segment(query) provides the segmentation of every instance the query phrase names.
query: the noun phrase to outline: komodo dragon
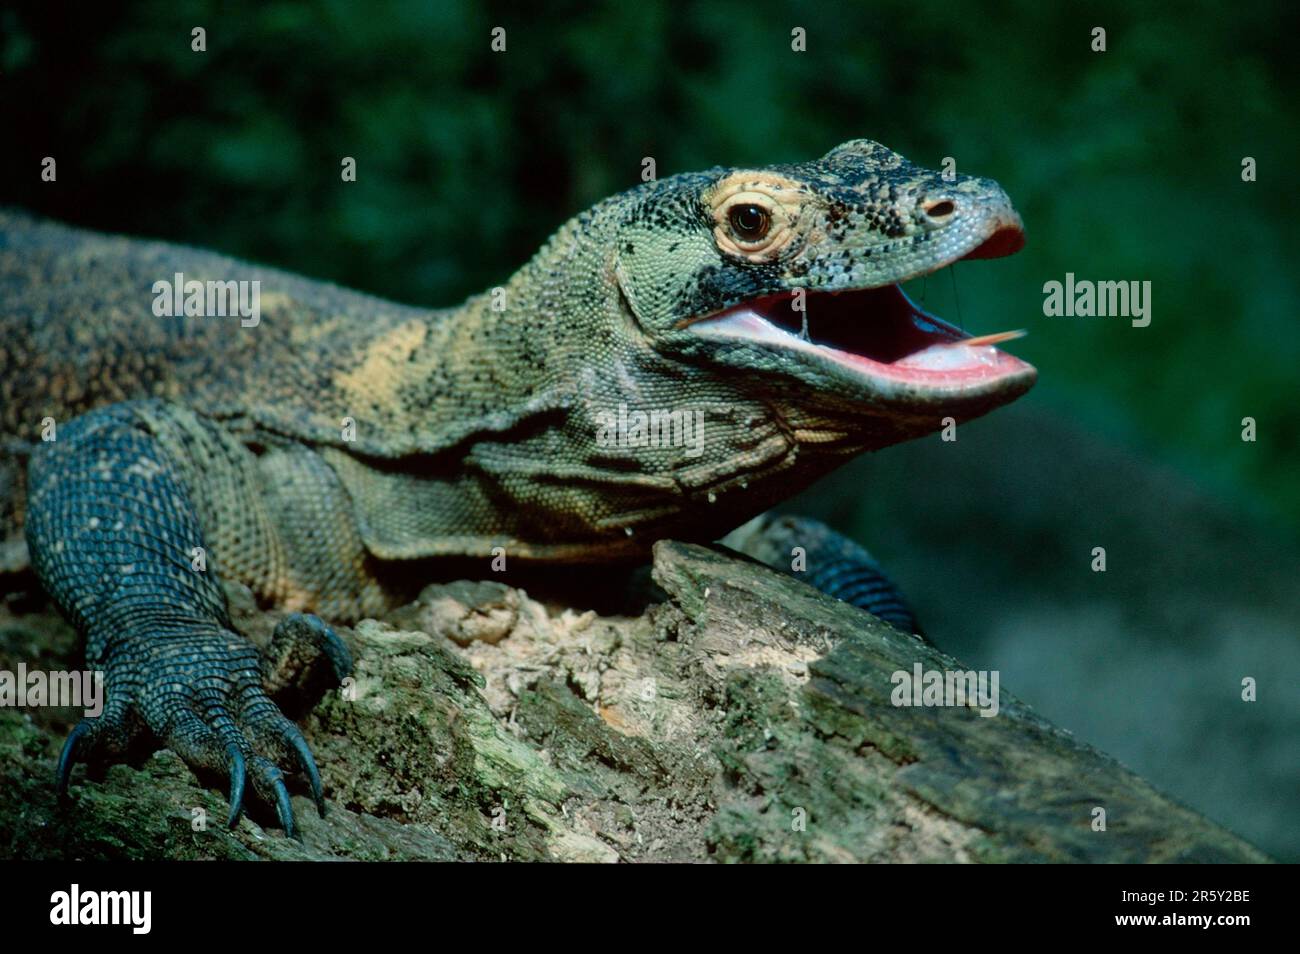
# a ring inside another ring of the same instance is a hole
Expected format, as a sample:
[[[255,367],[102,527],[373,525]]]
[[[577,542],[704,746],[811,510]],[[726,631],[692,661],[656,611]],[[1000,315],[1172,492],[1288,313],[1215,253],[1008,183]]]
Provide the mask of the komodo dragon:
[[[105,674],[106,708],[71,731],[56,769],[61,792],[76,760],[105,764],[142,745],[171,747],[195,770],[229,782],[231,825],[239,819],[248,778],[290,835],[295,827],[281,766],[304,772],[323,814],[320,778],[304,737],[266,693],[277,672],[230,623],[221,576],[244,582],[264,604],[293,611],[276,630],[271,656],[296,657],[308,645],[341,676],[351,664],[345,648],[321,618],[343,623],[383,611],[408,594],[397,582],[412,559],[446,557],[582,563],[644,558],[655,539],[714,540],[857,455],[976,417],[1023,394],[1036,378],[1034,368],[992,346],[1003,336],[972,338],[915,307],[896,284],[964,259],[1009,255],[1023,244],[1021,223],[1003,189],[987,178],[943,178],[868,140],[850,141],[809,163],[672,175],[607,199],[568,222],[504,286],[442,311],[408,307],[189,248],[82,231],[0,211],[0,536],[27,551],[38,579],[85,639],[87,662]],[[212,307],[203,292],[229,281],[260,283],[260,314],[254,324]],[[179,280],[198,314],[158,317],[159,288]],[[677,427],[647,440],[636,414]]]

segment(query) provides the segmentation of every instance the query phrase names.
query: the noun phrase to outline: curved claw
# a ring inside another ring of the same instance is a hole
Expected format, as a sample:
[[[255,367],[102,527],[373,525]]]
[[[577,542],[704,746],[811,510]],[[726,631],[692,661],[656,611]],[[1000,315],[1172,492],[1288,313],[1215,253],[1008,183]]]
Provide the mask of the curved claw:
[[[68,784],[72,770],[76,763],[77,755],[81,742],[91,730],[90,722],[82,719],[71,731],[61,751],[56,768],[56,790],[59,797],[66,797]]]
[[[296,829],[288,791],[282,777],[276,777],[273,782],[276,801],[277,814],[282,827],[289,838],[298,838]]]
[[[323,819],[327,813],[323,797],[321,779],[314,758],[306,741],[295,726],[292,732],[288,734],[288,742],[291,748],[296,755],[300,767],[307,775],[319,816]]]
[[[320,635],[320,649],[329,661],[337,682],[341,683],[343,679],[352,674],[353,664],[350,652],[345,644],[329,625],[313,614],[306,614],[305,619]]]
[[[232,744],[228,748],[230,759],[229,773],[230,777],[230,808],[227,822],[227,826],[232,829],[236,826],[242,813],[243,804],[246,785],[246,765],[244,757],[237,747]]]

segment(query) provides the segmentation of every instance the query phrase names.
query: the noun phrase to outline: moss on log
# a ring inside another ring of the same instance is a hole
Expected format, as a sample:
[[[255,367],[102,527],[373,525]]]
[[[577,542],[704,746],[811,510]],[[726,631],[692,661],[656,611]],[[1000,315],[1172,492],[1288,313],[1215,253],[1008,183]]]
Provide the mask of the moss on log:
[[[161,751],[134,767],[118,764],[94,781],[78,768],[67,804],[55,801],[52,763],[75,712],[0,710],[0,856],[25,858],[199,858],[639,861],[1267,861],[1257,849],[1158,792],[1119,764],[1047,723],[1004,691],[993,719],[970,707],[900,708],[890,703],[895,671],[964,669],[944,654],[786,576],[716,548],[660,542],[652,572],[662,598],[638,616],[602,616],[538,602],[521,590],[494,582],[435,584],[390,617],[341,631],[357,659],[355,678],[299,718],[318,758],[331,812],[321,821],[301,793],[294,798],[302,840],[284,839],[256,807],[232,832],[223,828],[223,792],[200,786],[176,756]],[[75,666],[75,641],[64,625],[40,612],[8,617],[0,626],[0,665]],[[264,639],[277,618],[236,593],[236,618],[253,639]],[[1105,809],[1106,830],[1092,828],[1096,808]]]

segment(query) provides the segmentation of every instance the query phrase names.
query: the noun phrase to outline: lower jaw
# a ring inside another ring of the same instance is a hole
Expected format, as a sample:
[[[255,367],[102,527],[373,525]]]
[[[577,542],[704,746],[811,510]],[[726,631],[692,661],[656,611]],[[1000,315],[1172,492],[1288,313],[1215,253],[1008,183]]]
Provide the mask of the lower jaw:
[[[791,333],[752,309],[743,307],[693,325],[693,333],[718,341],[734,341],[786,353],[821,376],[830,371],[845,390],[872,401],[896,405],[899,411],[929,412],[949,406],[956,413],[966,404],[995,406],[1012,400],[1031,388],[1037,373],[1031,365],[976,338],[964,345],[965,333],[915,308],[899,289],[898,294],[911,310],[908,319],[918,324],[916,349],[890,360],[879,360],[865,355],[809,341]]]

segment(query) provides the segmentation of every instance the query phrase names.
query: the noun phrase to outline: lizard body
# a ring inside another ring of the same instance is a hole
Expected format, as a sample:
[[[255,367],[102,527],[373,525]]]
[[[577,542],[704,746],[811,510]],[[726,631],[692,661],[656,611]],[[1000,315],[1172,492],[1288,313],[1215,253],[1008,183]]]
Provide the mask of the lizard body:
[[[75,730],[59,766],[63,782],[74,758],[113,758],[142,734],[177,750],[191,765],[231,776],[232,822],[239,814],[245,775],[293,828],[279,764],[296,764],[320,787],[302,736],[264,695],[265,669],[229,622],[218,578],[239,579],[267,603],[344,622],[381,611],[402,596],[393,571],[415,557],[487,557],[499,546],[514,559],[572,562],[641,558],[657,538],[715,539],[854,456],[985,413],[1029,389],[1034,369],[914,308],[896,284],[965,258],[1008,254],[1022,243],[1019,219],[997,183],[963,176],[950,183],[868,140],[854,140],[813,162],[756,169],[716,169],[666,178],[609,198],[566,223],[510,281],[453,309],[415,309],[189,248],[93,234],[0,211],[0,492],[5,494],[0,530],[24,533],[38,577],[87,639],[87,658],[106,670],[108,707]],[[188,281],[257,281],[263,307],[254,328],[231,317],[158,317],[149,311],[155,283],[180,273]],[[629,409],[701,423],[696,444],[609,440],[610,422]],[[291,617],[283,637],[314,641],[341,673],[348,663],[331,631],[313,617]],[[195,547],[210,555],[210,567],[194,569]],[[52,419],[58,438],[37,440]]]

